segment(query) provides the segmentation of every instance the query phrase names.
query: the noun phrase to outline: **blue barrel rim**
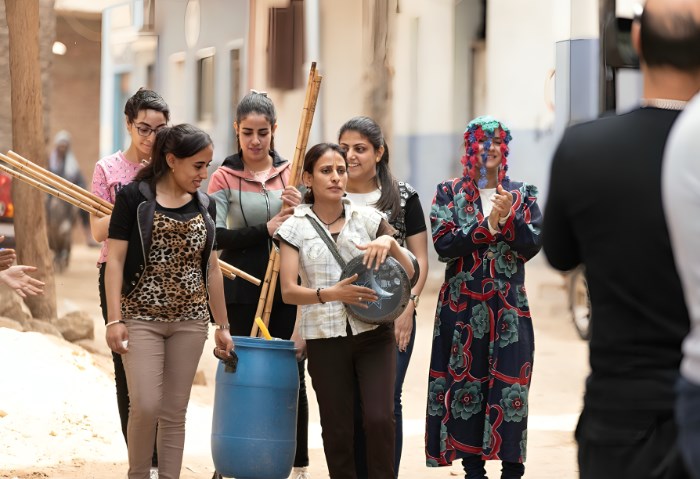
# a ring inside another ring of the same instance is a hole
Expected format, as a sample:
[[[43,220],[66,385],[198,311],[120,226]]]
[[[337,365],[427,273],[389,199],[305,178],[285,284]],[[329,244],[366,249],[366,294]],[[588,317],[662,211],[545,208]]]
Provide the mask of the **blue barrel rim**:
[[[242,347],[251,347],[269,349],[294,350],[294,342],[290,340],[275,339],[269,340],[260,337],[240,336],[233,336],[232,338],[235,348]]]

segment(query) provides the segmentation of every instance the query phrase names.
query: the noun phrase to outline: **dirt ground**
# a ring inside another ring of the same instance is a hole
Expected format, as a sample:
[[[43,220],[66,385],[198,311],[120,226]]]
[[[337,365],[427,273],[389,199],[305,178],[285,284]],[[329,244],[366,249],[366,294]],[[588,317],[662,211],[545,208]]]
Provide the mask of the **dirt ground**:
[[[59,339],[34,333],[22,333],[0,328],[0,478],[25,479],[124,479],[127,471],[126,450],[120,429],[114,390],[112,363],[103,339],[104,333],[97,292],[97,270],[94,265],[98,250],[76,245],[68,270],[57,278],[58,306],[60,315],[77,309],[89,312],[95,320],[95,354]],[[586,344],[577,337],[567,316],[562,277],[546,266],[543,258],[537,256],[527,267],[527,285],[534,322],[537,347],[531,391],[528,455],[526,477],[542,479],[572,479],[578,477],[573,432],[580,409],[585,376],[588,368]],[[404,450],[399,477],[409,479],[463,477],[460,467],[426,469],[423,448],[425,403],[433,317],[440,275],[434,271],[421,299],[416,345],[404,388]],[[214,471],[209,450],[216,361],[210,353],[213,346],[208,344],[199,366],[206,379],[206,385],[194,385],[188,413],[182,479],[209,479]],[[310,383],[310,470],[312,478],[328,477],[323,454],[317,408]],[[499,476],[499,463],[486,465],[492,478]]]

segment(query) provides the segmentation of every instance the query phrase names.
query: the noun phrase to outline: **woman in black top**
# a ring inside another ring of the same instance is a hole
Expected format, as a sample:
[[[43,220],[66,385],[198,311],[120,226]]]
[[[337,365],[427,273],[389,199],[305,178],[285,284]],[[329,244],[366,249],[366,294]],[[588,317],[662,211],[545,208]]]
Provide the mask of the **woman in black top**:
[[[347,196],[354,204],[372,206],[381,211],[396,231],[395,238],[401,246],[405,246],[417,259],[420,270],[419,278],[411,290],[411,300],[406,309],[394,322],[397,350],[394,410],[396,425],[395,460],[395,473],[398,477],[402,446],[402,409],[401,398],[402,388],[414,345],[416,308],[427,277],[428,268],[427,235],[425,219],[417,192],[407,183],[397,181],[392,175],[389,166],[389,151],[379,126],[369,117],[353,117],[340,128],[338,143],[347,152],[348,168]],[[365,444],[360,414],[356,414],[356,430],[355,453],[358,477],[366,477]]]

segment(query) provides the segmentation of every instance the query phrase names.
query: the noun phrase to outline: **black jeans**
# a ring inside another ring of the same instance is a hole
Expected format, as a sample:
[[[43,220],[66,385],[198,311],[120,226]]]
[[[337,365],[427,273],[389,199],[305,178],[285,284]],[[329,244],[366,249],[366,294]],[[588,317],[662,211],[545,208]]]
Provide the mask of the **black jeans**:
[[[396,376],[394,388],[395,445],[395,477],[398,477],[402,451],[403,439],[402,394],[402,389],[411,357],[415,341],[416,329],[416,314],[414,310],[413,319],[413,330],[406,350],[402,352],[396,349]],[[354,439],[356,471],[358,479],[365,479],[369,476],[367,472],[366,443],[365,436],[362,424],[362,413],[359,395],[356,395],[355,408],[355,434]]]
[[[585,406],[578,423],[575,436],[579,446],[578,459],[581,479],[686,479],[690,477],[685,469],[677,443],[677,431],[672,410],[657,411],[653,410],[593,410]]]
[[[121,356],[122,355],[112,352],[114,367],[117,402],[121,425],[122,432],[126,443],[127,441],[127,429],[129,413],[129,396],[127,382]],[[100,308],[106,325],[108,318],[104,276],[106,267],[106,263],[102,263],[99,269],[98,284],[100,300]],[[152,466],[156,468],[158,464],[156,444],[154,444],[152,460]]]
[[[394,441],[395,431],[393,407],[396,360],[396,350],[393,327],[380,326],[376,329],[353,336],[350,332],[346,337],[339,337],[307,340],[308,366],[319,407],[325,456],[331,479],[356,479],[355,460],[353,447],[355,394],[359,393],[362,405],[363,427],[366,433],[368,477],[372,479],[394,478]]]

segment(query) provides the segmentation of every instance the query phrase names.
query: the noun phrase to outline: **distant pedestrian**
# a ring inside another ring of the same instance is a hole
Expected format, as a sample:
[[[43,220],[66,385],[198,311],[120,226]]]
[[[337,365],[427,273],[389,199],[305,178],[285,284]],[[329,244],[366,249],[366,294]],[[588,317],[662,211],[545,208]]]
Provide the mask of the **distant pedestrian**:
[[[84,189],[86,185],[85,178],[80,169],[78,161],[72,149],[72,141],[70,133],[65,130],[61,130],[54,136],[54,147],[49,156],[49,170],[53,173]],[[90,215],[87,211],[80,209],[78,215],[87,245],[92,246],[100,245],[93,239],[90,227]]]

